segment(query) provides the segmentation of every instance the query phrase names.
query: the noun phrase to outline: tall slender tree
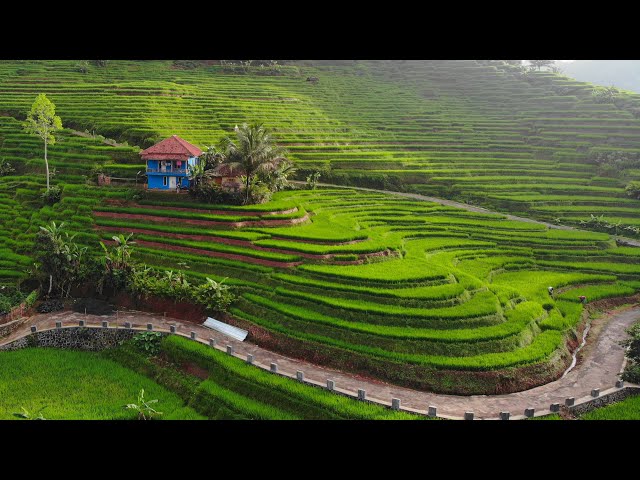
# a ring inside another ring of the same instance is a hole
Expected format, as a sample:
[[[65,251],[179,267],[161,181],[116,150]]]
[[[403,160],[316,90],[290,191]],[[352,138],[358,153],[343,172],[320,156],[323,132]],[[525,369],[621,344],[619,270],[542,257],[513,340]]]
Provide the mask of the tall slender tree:
[[[47,98],[45,94],[39,94],[36,99],[24,123],[24,127],[27,132],[39,136],[44,142],[44,156],[46,171],[46,180],[47,192],[50,188],[50,178],[47,154],[47,146],[55,144],[54,132],[62,128],[61,118],[55,114],[55,105]]]

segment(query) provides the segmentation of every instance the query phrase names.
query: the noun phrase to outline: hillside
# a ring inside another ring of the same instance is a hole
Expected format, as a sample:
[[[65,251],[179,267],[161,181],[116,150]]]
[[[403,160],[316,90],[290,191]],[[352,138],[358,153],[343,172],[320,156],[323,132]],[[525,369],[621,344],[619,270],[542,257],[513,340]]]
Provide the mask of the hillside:
[[[522,76],[510,66],[493,62],[465,61],[394,61],[314,66],[284,66],[278,75],[265,75],[259,68],[242,75],[226,66],[210,65],[187,70],[174,67],[171,62],[111,62],[107,68],[90,67],[86,75],[77,71],[73,61],[2,62],[0,63],[0,114],[23,118],[37,93],[46,92],[56,104],[65,125],[145,147],[166,136],[177,134],[202,147],[215,143],[241,122],[264,121],[299,164],[301,179],[309,172],[324,168],[323,181],[409,190],[481,204],[547,220],[579,225],[594,216],[604,215],[602,222],[591,222],[587,228],[604,229],[605,223],[616,224],[624,235],[637,235],[631,228],[640,226],[639,201],[628,198],[622,190],[628,181],[640,178],[640,169],[637,165],[613,176],[598,166],[595,157],[600,152],[623,152],[634,157],[640,154],[639,121],[640,95],[622,94],[613,104],[594,102],[591,85],[543,71]],[[108,170],[120,177],[132,178],[143,166],[133,154],[106,161]],[[16,151],[12,141],[23,138],[18,131],[1,144],[0,155],[10,158]],[[77,174],[79,167],[54,156],[60,174]],[[94,161],[77,159],[83,168],[89,168]],[[309,75],[320,78],[317,84],[304,81]]]
[[[185,261],[191,281],[227,278],[239,296],[226,320],[250,330],[250,341],[292,356],[418,388],[450,393],[502,393],[539,385],[559,376],[571,361],[569,346],[576,344],[585,322],[579,295],[595,300],[633,295],[640,290],[640,249],[617,246],[608,233],[558,229],[379,193],[332,189],[281,191],[267,204],[241,207],[195,204],[188,195],[152,193],[137,196],[130,187],[142,169],[136,147],[106,145],[98,134],[144,147],[173,133],[204,147],[217,141],[240,122],[264,121],[299,164],[300,175],[323,168],[322,181],[408,190],[486,204],[523,215],[577,223],[595,213],[621,225],[617,230],[634,235],[622,225],[640,225],[640,202],[624,195],[625,178],[599,176],[594,153],[605,151],[640,153],[639,122],[632,113],[640,106],[640,96],[623,95],[613,104],[594,103],[591,86],[543,72],[523,76],[508,66],[475,62],[365,62],[343,65],[287,65],[275,76],[260,71],[240,73],[215,65],[179,70],[169,62],[112,62],[107,69],[91,67],[86,75],[75,70],[75,62],[0,62],[0,160],[10,161],[18,171],[0,179],[0,283],[11,283],[27,277],[36,231],[49,220],[65,221],[78,240],[98,254],[98,242],[121,232],[135,234],[135,258],[159,270],[174,270]],[[41,143],[23,132],[19,122],[39,92],[49,95],[67,127],[48,154],[56,173],[53,183],[63,188],[62,200],[53,206],[41,206],[44,181]],[[97,163],[126,182],[102,188],[87,184],[85,177]],[[640,169],[627,169],[621,175],[635,179]],[[547,294],[549,284],[556,288],[555,299]],[[308,75],[320,78],[317,84],[305,81]]]

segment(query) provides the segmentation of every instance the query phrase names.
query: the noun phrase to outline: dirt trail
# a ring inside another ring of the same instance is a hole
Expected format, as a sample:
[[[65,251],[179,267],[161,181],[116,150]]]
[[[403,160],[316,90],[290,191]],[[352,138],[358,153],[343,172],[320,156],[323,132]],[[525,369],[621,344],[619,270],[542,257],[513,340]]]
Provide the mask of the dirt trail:
[[[91,138],[94,139],[98,136],[97,135],[95,136],[89,133],[68,128],[66,128],[66,130],[75,135],[87,138]],[[131,145],[126,145],[122,143],[115,142],[115,141],[111,142],[107,141],[106,137],[102,142],[103,143],[110,146],[121,147],[127,147]]]
[[[383,190],[359,187],[321,183],[317,183],[318,186],[334,188],[341,188],[388,194],[414,199],[436,203],[441,205],[454,207],[477,213],[496,214],[501,215],[511,220],[543,225],[551,229],[568,230],[581,230],[574,227],[563,225],[558,225],[530,218],[522,217],[490,210],[482,207],[445,199],[418,194]],[[618,239],[631,246],[640,247],[640,240],[633,239],[626,237],[612,235],[613,238]],[[291,181],[294,183],[302,185],[307,183],[300,181]]]

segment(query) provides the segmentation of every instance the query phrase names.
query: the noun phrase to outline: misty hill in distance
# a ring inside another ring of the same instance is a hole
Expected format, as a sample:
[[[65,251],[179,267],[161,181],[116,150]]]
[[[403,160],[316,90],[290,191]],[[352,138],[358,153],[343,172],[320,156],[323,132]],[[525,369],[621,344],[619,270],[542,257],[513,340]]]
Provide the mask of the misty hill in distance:
[[[614,86],[622,89],[640,93],[640,60],[577,60],[570,63],[561,64],[562,71],[567,75],[581,81],[589,82],[605,86]]]

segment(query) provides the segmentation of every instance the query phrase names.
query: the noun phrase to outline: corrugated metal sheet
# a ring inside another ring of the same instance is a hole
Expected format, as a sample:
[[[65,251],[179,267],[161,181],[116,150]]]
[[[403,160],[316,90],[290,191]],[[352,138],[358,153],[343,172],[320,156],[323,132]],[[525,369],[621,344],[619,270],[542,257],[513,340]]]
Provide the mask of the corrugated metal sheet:
[[[220,321],[214,319],[209,316],[203,325],[226,335],[237,340],[242,341],[247,337],[248,331],[232,326]]]

